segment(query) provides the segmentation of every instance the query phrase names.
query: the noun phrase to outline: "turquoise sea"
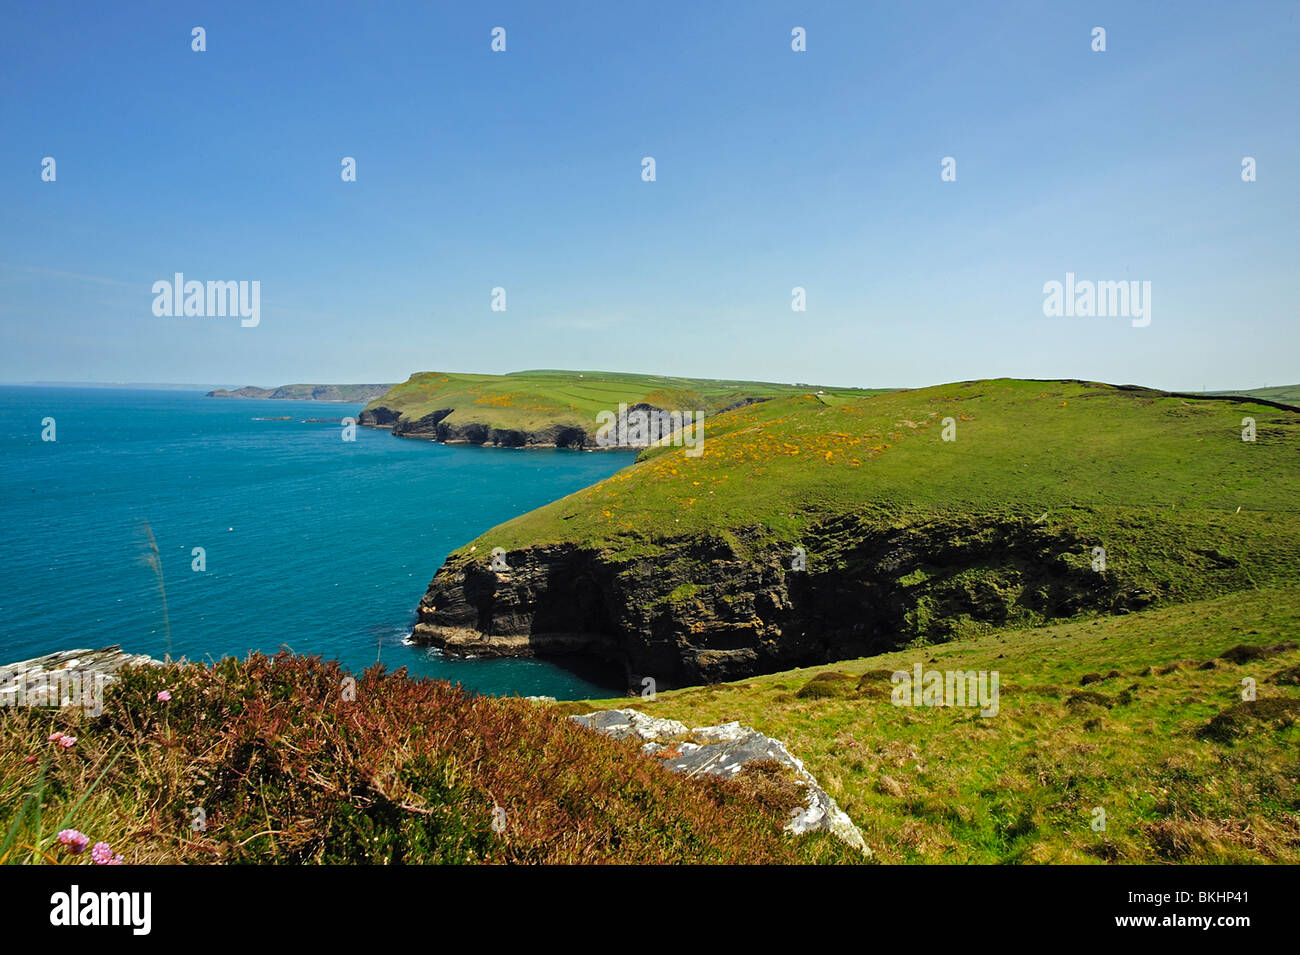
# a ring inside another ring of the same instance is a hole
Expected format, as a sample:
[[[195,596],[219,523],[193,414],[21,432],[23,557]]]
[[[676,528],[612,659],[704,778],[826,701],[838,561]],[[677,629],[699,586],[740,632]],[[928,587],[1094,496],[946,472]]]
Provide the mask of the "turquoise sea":
[[[145,561],[148,525],[160,553],[173,655],[200,660],[281,648],[338,660],[356,672],[376,662],[450,680],[479,692],[576,698],[622,690],[617,675],[532,660],[456,660],[406,643],[419,599],[448,552],[505,520],[591,484],[631,462],[623,453],[450,447],[357,427],[354,442],[344,442],[339,418],[358,414],[360,404],[207,398],[198,392],[19,387],[0,387],[0,664],[63,649],[121,644],[128,651],[162,657],[168,644],[159,581]],[[56,441],[42,441],[42,420],[53,417]],[[206,570],[193,570],[195,547],[205,550]]]

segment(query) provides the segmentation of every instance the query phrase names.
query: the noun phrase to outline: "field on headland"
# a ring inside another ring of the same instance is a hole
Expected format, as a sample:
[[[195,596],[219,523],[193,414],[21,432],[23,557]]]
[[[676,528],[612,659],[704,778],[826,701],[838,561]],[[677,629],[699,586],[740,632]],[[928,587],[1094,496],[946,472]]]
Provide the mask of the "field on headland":
[[[671,446],[644,450],[636,465],[598,484],[495,528],[478,540],[510,548],[558,542],[592,542],[616,549],[671,536],[758,525],[791,541],[821,514],[873,507],[903,513],[1049,508],[1136,508],[1247,513],[1300,513],[1300,482],[1280,480],[1288,468],[1300,467],[1300,416],[1258,404],[1186,400],[1158,392],[1123,390],[1102,384],[995,379],[866,396],[801,394],[737,409],[710,420],[703,456],[691,461]],[[1242,441],[1242,417],[1254,416],[1259,433],[1254,443]],[[952,417],[952,440],[943,441],[944,419]]]

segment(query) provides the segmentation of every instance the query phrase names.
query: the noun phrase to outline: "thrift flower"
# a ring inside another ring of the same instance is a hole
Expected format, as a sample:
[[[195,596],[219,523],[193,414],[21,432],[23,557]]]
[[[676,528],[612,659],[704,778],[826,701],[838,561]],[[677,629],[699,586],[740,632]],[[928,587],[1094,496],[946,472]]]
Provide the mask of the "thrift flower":
[[[109,844],[101,841],[95,844],[91,851],[92,860],[97,864],[102,865],[118,865],[122,864],[123,856],[120,854],[114,855]]]
[[[172,698],[169,690],[162,690],[157,695],[157,702],[169,702]]]
[[[67,735],[63,735],[57,742],[61,746],[65,748],[69,748],[76,744],[77,737]]]
[[[89,837],[74,829],[67,829],[59,831],[57,838],[59,842],[70,849],[74,854],[78,854],[84,851],[89,842]]]
[[[57,731],[48,737],[48,742],[59,742],[63,738],[64,734]]]

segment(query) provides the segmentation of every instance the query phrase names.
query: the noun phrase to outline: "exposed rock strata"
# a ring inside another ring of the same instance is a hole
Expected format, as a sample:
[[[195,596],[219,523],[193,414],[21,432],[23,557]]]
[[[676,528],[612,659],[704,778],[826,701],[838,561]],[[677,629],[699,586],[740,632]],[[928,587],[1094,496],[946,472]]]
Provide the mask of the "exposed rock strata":
[[[767,542],[757,531],[722,537],[664,540],[657,556],[620,559],[589,547],[566,544],[539,546],[505,553],[508,571],[492,571],[487,557],[454,556],[438,571],[421,602],[413,639],[457,653],[481,656],[544,656],[578,652],[622,664],[630,687],[639,688],[644,677],[652,677],[659,688],[722,681],[890,651],[920,636],[937,641],[957,635],[964,627],[997,626],[1071,616],[1089,610],[1115,612],[1145,607],[1156,595],[1131,587],[1113,571],[1097,573],[1082,558],[1092,543],[1015,518],[996,515],[980,518],[935,520],[908,526],[888,526],[851,516],[823,523],[801,545],[819,557],[806,571],[790,570],[790,547]]]
[[[401,412],[382,406],[363,409],[357,422],[363,426],[391,430],[395,436],[436,441],[447,444],[468,444],[512,448],[534,447],[539,448],[600,448],[595,439],[597,427],[594,421],[589,428],[570,422],[556,422],[539,429],[503,429],[468,418],[451,421],[446,420],[455,412],[454,408],[441,409],[415,419],[402,416]]]

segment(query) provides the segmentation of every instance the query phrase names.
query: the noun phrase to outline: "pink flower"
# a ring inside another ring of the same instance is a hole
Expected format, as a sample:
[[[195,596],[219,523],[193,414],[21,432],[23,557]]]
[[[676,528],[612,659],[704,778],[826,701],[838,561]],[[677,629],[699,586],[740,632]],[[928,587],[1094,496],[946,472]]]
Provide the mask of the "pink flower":
[[[58,742],[62,740],[65,735],[61,732],[56,732],[47,737],[49,742]]]
[[[157,702],[169,702],[172,698],[169,690],[162,690],[157,695]]]
[[[84,851],[89,842],[89,837],[74,829],[64,829],[59,832],[57,837],[59,842],[70,849],[74,854],[78,854]]]
[[[123,856],[119,854],[114,856],[110,844],[101,841],[95,844],[91,851],[91,858],[96,864],[103,865],[118,865],[122,864]]]
[[[76,744],[77,737],[67,735],[63,735],[57,742],[61,746],[65,748],[69,748]]]

